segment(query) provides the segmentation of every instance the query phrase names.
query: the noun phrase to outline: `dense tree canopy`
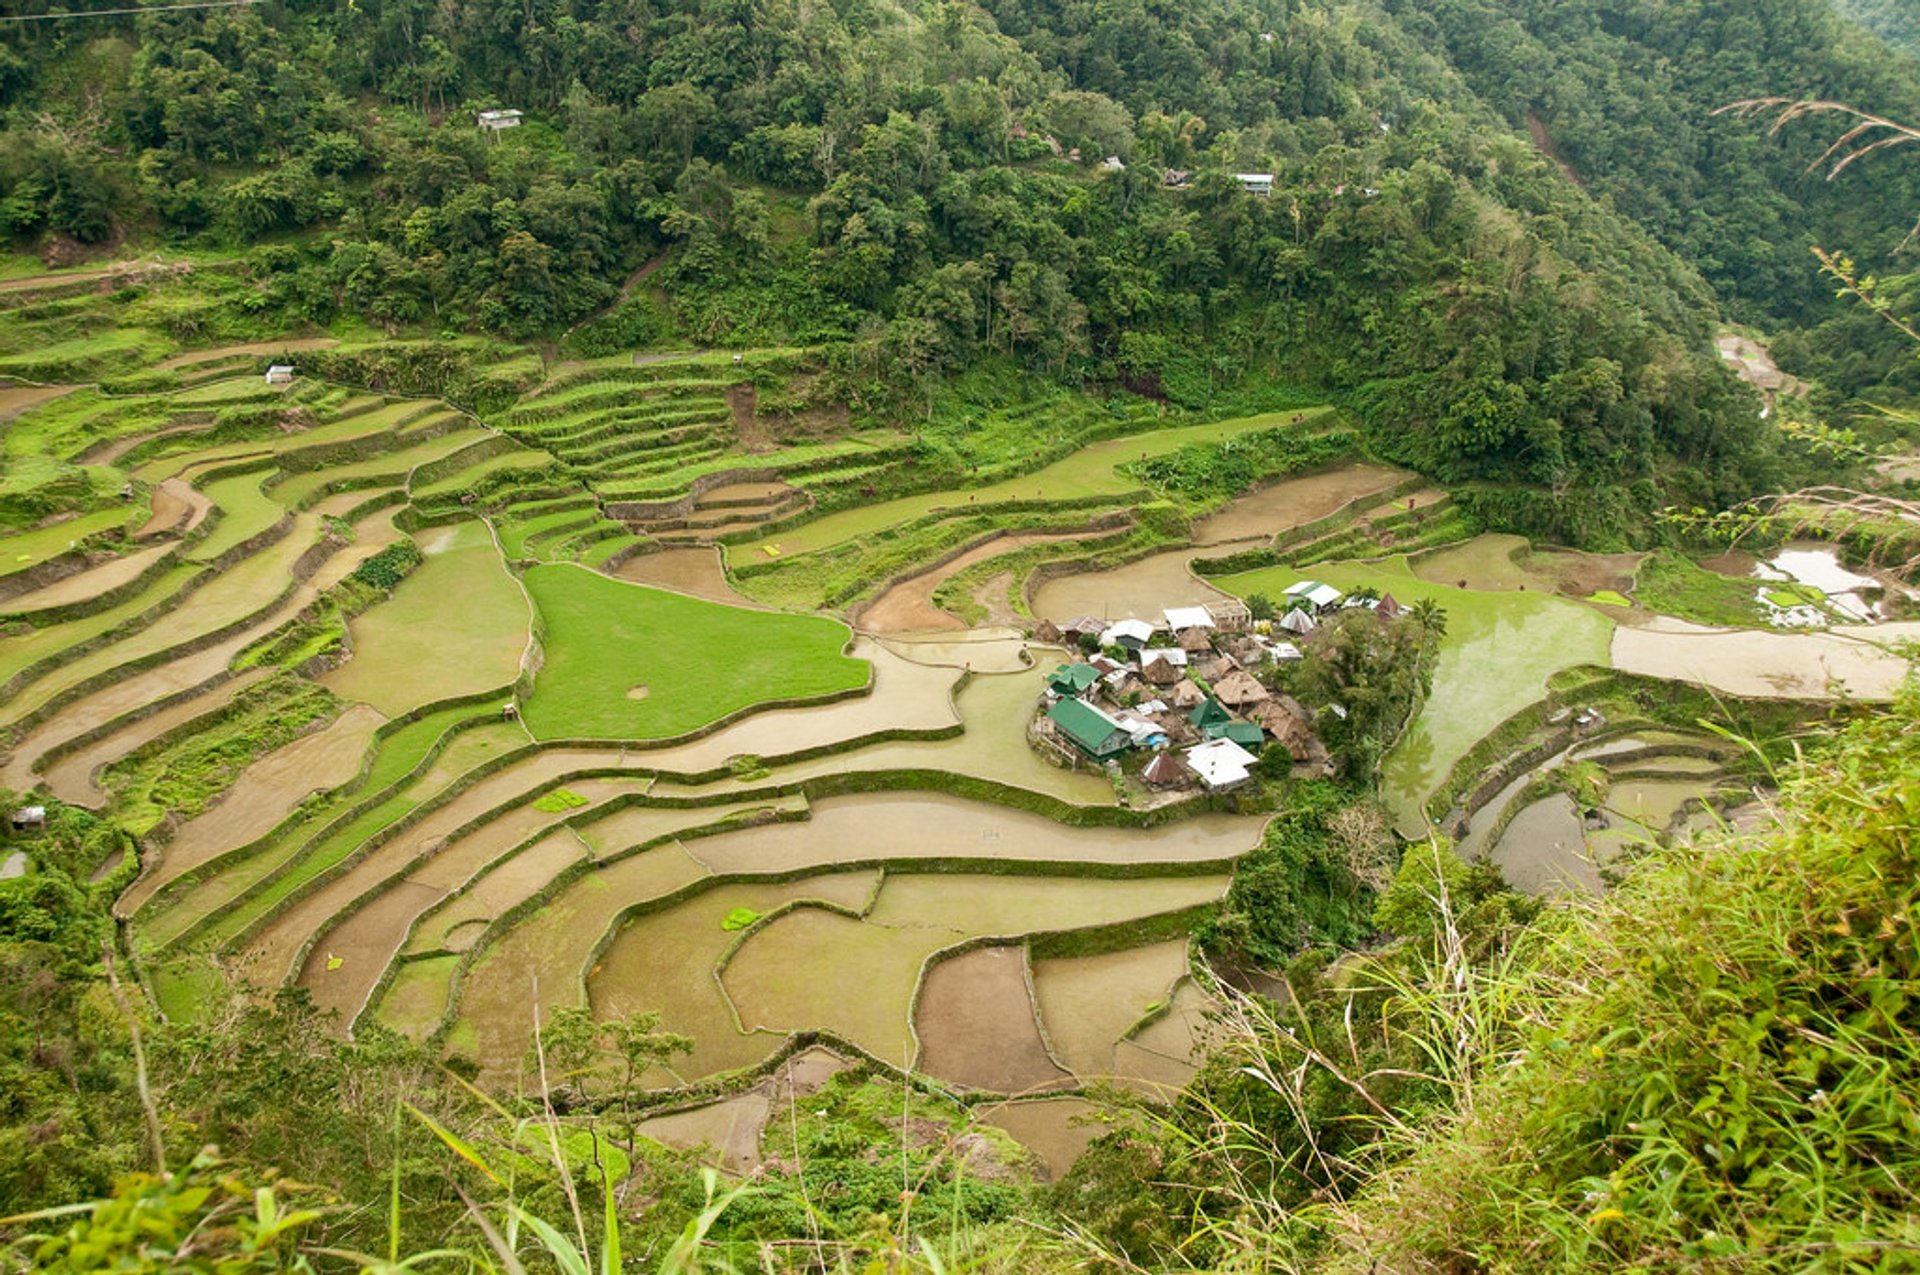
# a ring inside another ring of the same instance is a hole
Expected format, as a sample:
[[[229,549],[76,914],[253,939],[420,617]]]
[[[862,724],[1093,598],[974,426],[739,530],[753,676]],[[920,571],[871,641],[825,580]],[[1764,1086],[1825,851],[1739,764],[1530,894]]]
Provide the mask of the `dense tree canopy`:
[[[1125,0],[1094,6],[1015,0],[894,7],[740,0],[341,0],[23,24],[0,33],[0,229],[23,245],[150,236],[245,256],[248,306],[266,322],[325,322],[342,313],[393,326],[479,327],[517,337],[556,335],[609,306],[627,274],[656,259],[659,295],[587,334],[603,343],[671,331],[701,343],[806,342],[836,347],[843,392],[856,406],[903,412],[942,376],[992,358],[1079,384],[1123,386],[1195,408],[1248,383],[1281,379],[1351,396],[1383,453],[1450,482],[1520,488],[1497,503],[1498,521],[1575,539],[1612,539],[1660,499],[1720,503],[1770,481],[1780,463],[1753,399],[1722,370],[1705,342],[1722,301],[1735,316],[1811,327],[1835,313],[1804,249],[1816,235],[1866,255],[1892,246],[1920,188],[1893,164],[1834,188],[1801,172],[1820,140],[1811,128],[1782,140],[1710,109],[1741,95],[1822,91],[1900,109],[1913,90],[1818,0],[1492,4],[1488,1],[1211,0],[1170,11]],[[473,127],[471,111],[523,109],[528,125],[497,137]],[[1273,197],[1248,197],[1233,172],[1274,172]]]

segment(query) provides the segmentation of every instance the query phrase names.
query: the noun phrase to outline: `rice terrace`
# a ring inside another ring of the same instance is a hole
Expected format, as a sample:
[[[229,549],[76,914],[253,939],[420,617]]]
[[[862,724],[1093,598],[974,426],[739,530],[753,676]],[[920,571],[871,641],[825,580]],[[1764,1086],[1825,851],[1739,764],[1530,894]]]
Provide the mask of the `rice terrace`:
[[[581,1007],[605,1021],[643,1013],[690,1039],[646,1128],[738,1172],[757,1164],[772,1066],[910,1068],[1063,1172],[1086,1141],[1078,1092],[1106,1083],[1162,1095],[1194,1075],[1222,977],[1271,991],[1268,974],[1195,963],[1190,936],[1232,912],[1243,873],[1321,779],[1377,770],[1390,821],[1413,839],[1439,828],[1534,893],[1603,888],[1606,862],[1751,799],[1732,749],[1693,724],[1723,711],[1790,722],[1830,692],[1809,661],[1866,699],[1890,695],[1904,668],[1887,643],[1913,630],[1799,585],[1783,601],[1818,613],[1811,630],[1775,628],[1752,585],[1718,574],[1743,623],[1708,625],[1643,554],[1587,555],[1489,534],[1446,490],[1371,456],[1344,413],[1310,401],[1211,415],[1128,394],[1015,402],[973,421],[974,451],[938,455],[912,432],[819,406],[820,353],[781,348],[570,358],[473,338],[393,341],[368,332],[204,349],[132,321],[112,350],[34,344],[127,297],[51,276],[9,284],[0,567],[0,785],[17,793],[22,827],[46,798],[107,813],[138,848],[98,866],[145,983],[164,1015],[190,1022],[225,989],[301,989],[341,1033],[399,1032],[504,1091],[523,1087],[535,1023]],[[1701,661],[1697,642],[1747,643]]]

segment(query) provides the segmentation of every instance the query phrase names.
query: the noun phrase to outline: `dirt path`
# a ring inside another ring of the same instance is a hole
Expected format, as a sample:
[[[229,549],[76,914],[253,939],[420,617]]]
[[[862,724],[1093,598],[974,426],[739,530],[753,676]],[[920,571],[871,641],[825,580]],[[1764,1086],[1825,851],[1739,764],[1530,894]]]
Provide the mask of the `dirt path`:
[[[161,482],[153,491],[150,518],[135,534],[135,539],[142,539],[172,531],[185,535],[198,527],[213,507],[213,501],[180,478],[169,478]]]
[[[1530,138],[1538,150],[1555,164],[1565,177],[1574,184],[1584,189],[1586,185],[1579,175],[1559,154],[1544,120],[1535,111],[1529,110],[1527,114],[1527,130]]]
[[[1035,545],[1086,538],[1087,532],[1013,534],[983,542],[946,563],[899,582],[856,615],[856,626],[863,631],[883,635],[925,632],[963,631],[967,626],[962,620],[934,604],[932,595],[947,579],[974,565]]]
[[[99,565],[63,578],[41,588],[18,595],[0,604],[0,609],[11,614],[24,614],[91,600],[136,579],[157,559],[172,551],[175,545],[162,544],[111,559]]]
[[[0,424],[8,421],[33,407],[71,392],[76,387],[69,385],[31,386],[27,385],[0,385]]]
[[[312,337],[236,344],[186,352],[173,356],[154,365],[159,370],[175,370],[234,356],[277,354],[283,352],[299,352],[331,348],[340,344],[334,337]]]

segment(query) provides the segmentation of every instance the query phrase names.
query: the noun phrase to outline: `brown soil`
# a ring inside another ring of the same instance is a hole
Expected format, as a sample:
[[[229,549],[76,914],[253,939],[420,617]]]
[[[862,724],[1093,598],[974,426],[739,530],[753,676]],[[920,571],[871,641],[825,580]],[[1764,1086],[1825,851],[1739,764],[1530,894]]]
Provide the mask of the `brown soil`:
[[[133,581],[157,558],[171,551],[172,545],[159,545],[107,560],[99,565],[63,578],[53,583],[6,600],[0,607],[9,613],[22,614],[87,601]]]
[[[249,670],[181,703],[145,718],[58,759],[47,767],[41,778],[56,797],[71,804],[97,807],[106,797],[93,779],[97,771],[164,733],[207,712],[216,711],[235,694],[266,675],[267,669]]]
[[[728,385],[725,394],[741,446],[747,451],[756,453],[771,450],[774,444],[757,413],[757,388],[749,382]]]
[[[177,532],[183,535],[197,527],[212,508],[211,500],[179,478],[168,478],[154,488],[151,499],[151,517],[136,533],[136,539],[144,539],[170,532]]]
[[[1083,532],[1017,534],[999,537],[977,545],[944,564],[896,584],[859,612],[855,621],[862,630],[879,634],[956,631],[968,627],[957,617],[933,604],[932,593],[948,578],[976,564],[1035,545],[1084,538]],[[1001,609],[1012,615],[1003,599]],[[1004,585],[999,596],[1004,599]],[[993,623],[1009,622],[997,619]]]
[[[366,705],[349,707],[329,725],[266,755],[248,769],[220,803],[182,826],[166,846],[157,865],[129,888],[116,905],[122,915],[130,915],[162,885],[225,851],[250,842],[272,830],[309,794],[342,785],[355,775],[374,732],[386,719]]]
[[[921,1043],[916,1069],[963,1087],[1018,1094],[1069,1085],[1073,1078],[1050,1059],[1038,1030],[1026,980],[1026,952],[1024,946],[1000,946],[979,949],[937,964],[925,975],[914,1024]]]
[[[74,387],[65,385],[31,386],[0,385],[0,422],[7,422],[32,407],[71,392]]]
[[[985,610],[985,624],[992,626],[1018,626],[1025,620],[1014,608],[1010,600],[1014,579],[1011,572],[1001,572],[989,577],[973,590],[971,596],[974,603]]]
[[[317,1007],[340,1012],[343,1021],[352,1018],[384,968],[397,952],[410,920],[441,897],[441,892],[410,882],[402,882],[373,900],[357,914],[354,938],[362,941],[349,943],[343,931],[324,936],[314,946],[300,974],[300,984],[310,992]],[[280,971],[269,967],[258,972],[261,986],[276,985]]]
[[[314,337],[273,341],[237,344],[185,352],[171,357],[154,365],[158,370],[175,370],[234,356],[245,355],[264,355],[332,348],[338,344],[337,339],[330,337]]]
[[[758,608],[758,604],[734,591],[726,576],[720,560],[720,549],[709,547],[667,548],[637,555],[620,565],[613,573],[617,578],[733,605]]]
[[[1554,163],[1568,180],[1584,189],[1584,183],[1578,174],[1559,154],[1544,121],[1536,112],[1529,110],[1527,117],[1527,125],[1529,136],[1537,148]]]
[[[1542,575],[1560,594],[1584,599],[1602,590],[1630,594],[1644,555],[1639,553],[1593,554],[1570,550],[1542,549],[1529,554],[1524,563],[1528,569]]]
[[[1289,529],[1326,516],[1359,497],[1384,490],[1409,477],[1404,472],[1367,464],[1356,464],[1300,478],[1284,480],[1238,498],[1194,525],[1195,545],[1214,546],[1249,539],[1267,539]]]
[[[745,501],[770,503],[786,496],[795,489],[783,482],[738,483],[712,488],[701,495],[695,502],[695,508],[712,508]]]

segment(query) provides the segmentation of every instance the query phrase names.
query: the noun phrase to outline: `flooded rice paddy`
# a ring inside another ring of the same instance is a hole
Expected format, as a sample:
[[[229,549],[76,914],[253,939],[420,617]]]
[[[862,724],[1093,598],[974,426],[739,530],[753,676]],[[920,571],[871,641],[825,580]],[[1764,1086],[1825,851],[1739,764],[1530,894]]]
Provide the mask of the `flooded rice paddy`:
[[[1226,594],[1192,574],[1188,564],[1204,547],[1218,553],[1223,546],[1254,547],[1285,531],[1328,516],[1352,502],[1387,491],[1407,475],[1369,465],[1354,465],[1300,478],[1287,479],[1238,498],[1194,525],[1195,546],[1156,554],[1107,571],[1078,573],[1049,580],[1034,590],[1029,601],[1034,615],[1062,622],[1085,614],[1108,619],[1132,617],[1158,620],[1165,607],[1201,605],[1222,600]]]

